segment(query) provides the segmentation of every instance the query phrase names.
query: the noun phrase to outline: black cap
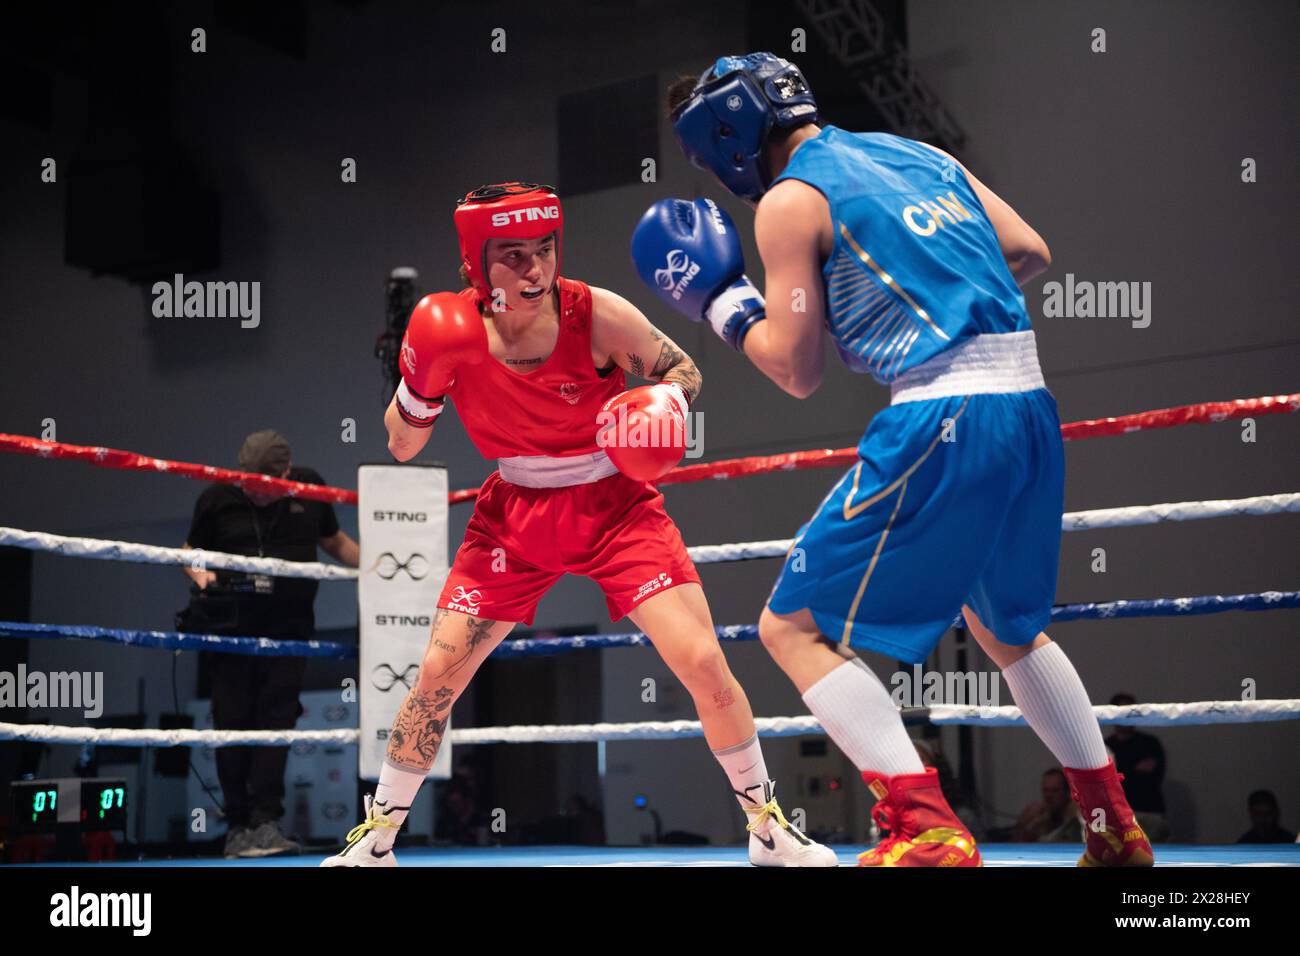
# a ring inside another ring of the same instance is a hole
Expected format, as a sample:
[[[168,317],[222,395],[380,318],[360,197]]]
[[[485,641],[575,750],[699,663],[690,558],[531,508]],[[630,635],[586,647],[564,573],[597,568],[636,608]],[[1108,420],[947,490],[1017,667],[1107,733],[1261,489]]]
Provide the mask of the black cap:
[[[265,429],[249,434],[240,450],[238,458],[240,469],[247,472],[256,472],[279,478],[290,464],[291,458],[290,446],[285,438],[273,429]]]

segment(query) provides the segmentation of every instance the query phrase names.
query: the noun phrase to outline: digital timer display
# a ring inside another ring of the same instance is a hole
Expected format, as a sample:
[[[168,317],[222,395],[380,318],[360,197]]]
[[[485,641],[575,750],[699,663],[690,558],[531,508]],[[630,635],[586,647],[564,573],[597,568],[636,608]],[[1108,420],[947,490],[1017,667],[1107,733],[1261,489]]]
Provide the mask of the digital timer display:
[[[125,830],[127,822],[128,791],[125,780],[118,778],[108,779],[61,778],[55,779],[15,781],[10,785],[12,813],[15,830],[27,833],[55,833],[61,826],[72,826],[81,830]]]
[[[126,824],[126,791],[125,782],[121,780],[83,780],[81,788],[81,811],[80,816],[83,829],[98,829],[103,830],[124,829]]]
[[[38,824],[44,820],[57,821],[57,788],[47,788],[42,787],[31,792],[28,800],[31,824]]]

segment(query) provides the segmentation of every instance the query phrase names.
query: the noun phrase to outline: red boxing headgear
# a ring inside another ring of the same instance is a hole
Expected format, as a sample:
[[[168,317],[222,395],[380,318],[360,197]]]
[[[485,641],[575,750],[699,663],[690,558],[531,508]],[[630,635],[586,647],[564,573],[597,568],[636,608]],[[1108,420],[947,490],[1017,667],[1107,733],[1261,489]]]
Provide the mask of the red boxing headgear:
[[[558,277],[563,221],[560,203],[553,187],[526,182],[510,182],[501,184],[481,186],[458,201],[453,219],[459,236],[460,251],[469,279],[481,302],[491,302],[492,291],[488,283],[484,249],[489,238],[536,239],[555,233],[556,277]]]

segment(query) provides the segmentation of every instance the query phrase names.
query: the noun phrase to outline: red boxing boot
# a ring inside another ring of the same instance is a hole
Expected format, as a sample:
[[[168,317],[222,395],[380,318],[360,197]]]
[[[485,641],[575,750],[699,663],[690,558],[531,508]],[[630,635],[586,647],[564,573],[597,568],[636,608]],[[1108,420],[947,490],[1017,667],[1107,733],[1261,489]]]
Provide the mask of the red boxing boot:
[[[1154,860],[1152,846],[1138,823],[1120,785],[1124,775],[1118,774],[1112,760],[1105,767],[1087,770],[1063,768],[1071,787],[1071,794],[1083,813],[1087,836],[1085,851],[1076,865],[1091,867],[1153,866]]]
[[[938,776],[935,768],[926,768],[924,772],[889,776],[870,771],[861,773],[865,782],[878,801],[872,811],[873,817],[882,828],[891,832],[881,843],[859,855],[859,866],[902,867],[982,867],[980,854],[971,835],[949,806],[940,789]]]

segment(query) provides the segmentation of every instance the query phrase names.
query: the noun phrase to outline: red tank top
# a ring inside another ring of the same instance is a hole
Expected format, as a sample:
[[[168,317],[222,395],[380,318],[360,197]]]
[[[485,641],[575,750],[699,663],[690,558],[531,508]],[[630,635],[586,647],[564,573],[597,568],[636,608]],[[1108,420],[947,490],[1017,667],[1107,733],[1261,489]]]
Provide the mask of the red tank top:
[[[602,377],[596,372],[591,355],[592,300],[590,288],[583,282],[559,278],[559,330],[553,352],[539,368],[526,373],[513,372],[490,354],[477,366],[457,366],[453,387],[448,392],[474,445],[487,458],[540,455],[562,457],[589,454],[599,450],[596,440],[597,416],[604,403],[627,388],[621,366]],[[460,294],[473,297],[471,288]]]

